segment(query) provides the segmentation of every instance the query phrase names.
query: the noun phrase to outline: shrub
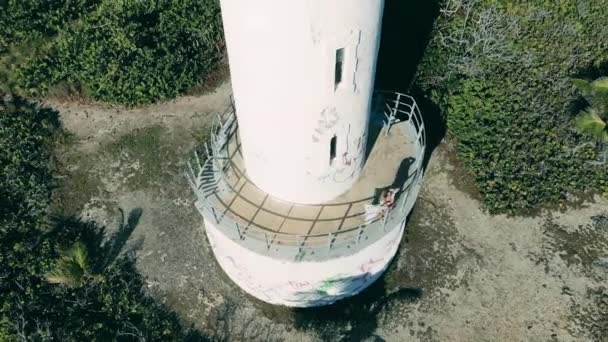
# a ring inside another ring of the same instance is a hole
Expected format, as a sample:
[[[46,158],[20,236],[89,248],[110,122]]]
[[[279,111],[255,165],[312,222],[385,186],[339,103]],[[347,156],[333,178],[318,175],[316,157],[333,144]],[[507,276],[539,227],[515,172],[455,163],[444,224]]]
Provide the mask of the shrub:
[[[593,149],[572,150],[584,139],[574,129],[575,104],[580,96],[573,85],[573,77],[587,68],[600,68],[608,59],[608,30],[604,22],[608,14],[608,1],[550,2],[540,0],[524,2],[458,0],[445,3],[427,54],[419,69],[419,83],[428,91],[447,117],[449,135],[456,142],[458,154],[475,176],[487,207],[493,211],[512,210],[532,208],[544,203],[564,200],[568,194],[589,190],[600,190],[608,184],[608,172],[606,168],[589,165],[586,160],[595,158]]]
[[[2,9],[0,12],[0,53],[8,44],[17,43],[27,39],[33,35],[53,36],[59,32],[69,22],[92,10],[100,0],[57,0],[51,1],[29,0],[7,0],[0,5]]]
[[[53,41],[39,54],[22,62],[17,71],[17,88],[26,95],[43,96],[53,87],[61,83],[75,84],[96,100],[131,105],[146,103],[174,97],[202,81],[211,72],[221,57],[223,39],[218,0],[185,0],[127,1],[100,0],[96,2],[80,0],[79,20],[69,20],[75,15],[68,10],[52,12],[55,18],[61,18],[62,22],[50,25],[50,32],[45,28],[40,29],[50,34],[57,33]],[[23,12],[23,17],[36,17],[34,6],[23,8],[12,2],[8,5]],[[8,22],[8,26],[19,26],[19,22]],[[20,26],[8,31],[20,32]],[[16,40],[9,37],[4,39],[10,42]]]
[[[21,98],[4,97],[0,97],[0,217],[6,217],[12,215],[24,215],[36,220],[44,215],[49,199],[51,174],[49,168],[50,153],[48,147],[54,130],[57,126],[57,114],[51,110],[39,107]]]

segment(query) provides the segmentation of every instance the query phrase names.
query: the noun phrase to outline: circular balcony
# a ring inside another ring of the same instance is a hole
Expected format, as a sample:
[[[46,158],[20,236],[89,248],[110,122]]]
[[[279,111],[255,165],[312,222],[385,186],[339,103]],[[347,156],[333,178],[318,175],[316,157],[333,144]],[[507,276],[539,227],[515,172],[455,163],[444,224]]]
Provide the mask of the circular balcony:
[[[237,122],[233,106],[217,116],[210,139],[189,161],[186,176],[198,199],[196,205],[203,217],[233,241],[257,253],[281,259],[294,260],[318,261],[352,254],[377,241],[393,229],[401,226],[413,206],[421,184],[423,174],[422,161],[425,149],[425,134],[423,121],[416,102],[411,96],[392,92],[375,92],[367,159],[360,178],[348,192],[331,201],[314,205],[285,202],[259,189],[248,178],[240,147]],[[387,189],[394,189],[394,197],[390,204],[381,204],[379,193]]]

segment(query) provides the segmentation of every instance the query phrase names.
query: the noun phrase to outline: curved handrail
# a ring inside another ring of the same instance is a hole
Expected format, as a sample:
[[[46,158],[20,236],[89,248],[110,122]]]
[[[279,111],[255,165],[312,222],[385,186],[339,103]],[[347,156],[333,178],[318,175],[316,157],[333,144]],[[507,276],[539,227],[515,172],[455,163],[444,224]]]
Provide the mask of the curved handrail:
[[[393,208],[369,221],[357,226],[347,227],[335,232],[311,234],[297,234],[275,231],[251,222],[246,226],[242,226],[225,213],[219,217],[208,198],[214,195],[217,199],[217,184],[223,180],[213,175],[221,174],[223,166],[219,165],[218,158],[231,160],[219,153],[226,147],[238,128],[233,106],[231,104],[223,113],[218,114],[211,130],[210,146],[206,142],[202,149],[203,155],[199,156],[198,152],[194,151],[194,163],[197,167],[195,172],[190,159],[187,164],[186,176],[190,185],[199,199],[204,205],[199,210],[207,212],[208,217],[214,217],[219,226],[235,226],[240,237],[242,228],[245,236],[268,241],[270,234],[273,243],[278,238],[277,244],[285,244],[296,241],[300,248],[311,246],[313,242],[328,242],[329,246],[345,243],[350,243],[348,235],[355,239],[360,238],[363,230],[383,220],[385,222],[392,216],[399,205],[403,206],[408,198],[409,192],[422,175],[421,158],[416,158],[412,173],[406,181],[408,185],[399,190],[398,195]],[[413,97],[406,94],[381,90],[375,92],[374,96],[381,95],[386,96],[384,104],[393,104],[388,109],[401,111],[404,107],[410,110],[404,114],[409,114],[406,121],[411,121],[417,135],[415,143],[419,144],[420,155],[424,154],[426,142],[424,125],[420,111]],[[374,197],[350,202],[325,204],[312,206],[320,206],[321,210],[325,206],[345,206],[368,200]],[[347,213],[343,216],[332,219],[323,219],[324,222],[331,221],[341,221],[364,214],[364,212],[353,215]],[[296,220],[299,218],[280,215],[284,219]],[[338,236],[342,240],[346,237],[346,241],[338,241]],[[267,209],[259,207],[259,209],[271,212]],[[249,221],[241,216],[240,220]],[[229,211],[229,205],[223,204]],[[400,213],[404,218],[406,213]]]

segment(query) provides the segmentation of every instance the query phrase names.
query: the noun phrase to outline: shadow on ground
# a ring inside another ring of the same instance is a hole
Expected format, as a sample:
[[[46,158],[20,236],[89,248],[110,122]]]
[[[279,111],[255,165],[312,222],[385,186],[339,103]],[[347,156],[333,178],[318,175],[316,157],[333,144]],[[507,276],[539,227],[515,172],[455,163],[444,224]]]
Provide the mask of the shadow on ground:
[[[422,297],[423,291],[419,288],[402,288],[392,292],[388,291],[384,279],[381,278],[357,296],[343,300],[329,306],[317,308],[294,309],[292,313],[295,327],[299,329],[314,330],[323,340],[340,341],[359,341],[367,339],[378,340],[383,340],[374,334],[379,324],[378,316],[388,306],[395,302],[404,303],[414,303]]]
[[[418,65],[424,54],[430,39],[434,22],[439,13],[438,1],[430,0],[414,0],[410,1],[398,0],[386,0],[384,10],[381,38],[376,74],[376,89],[402,92],[407,93],[410,89],[415,77]]]
[[[428,296],[435,288],[446,286],[450,281],[449,275],[456,271],[456,261],[461,253],[452,247],[454,243],[454,228],[450,218],[442,208],[431,208],[431,204],[422,201],[412,212],[408,218],[408,225],[404,234],[405,244],[398,250],[395,258],[385,273],[368,288],[356,296],[342,300],[330,306],[313,308],[293,309],[265,304],[249,297],[262,314],[276,322],[281,322],[302,331],[312,332],[322,340],[331,341],[382,341],[382,338],[376,335],[377,329],[384,326],[388,319],[393,325],[402,322],[390,317],[391,313],[399,312],[399,320],[407,320],[406,311],[415,303],[422,305],[428,301]],[[446,253],[437,253],[436,246]],[[424,331],[428,327],[419,327]]]
[[[251,298],[264,315],[275,321],[280,321],[299,330],[314,332],[322,341],[361,341],[365,340],[378,341],[384,340],[375,334],[380,322],[379,317],[393,304],[411,304],[420,300],[423,295],[423,289],[414,287],[405,287],[391,290],[385,279],[384,275],[369,287],[356,296],[341,300],[329,306],[306,308],[291,308],[270,305]]]
[[[102,272],[112,265],[120,256],[128,255],[132,256],[140,248],[143,243],[143,237],[135,241],[128,246],[127,243],[138,224],[143,212],[142,208],[135,208],[129,212],[128,216],[125,221],[124,211],[119,208],[120,216],[120,220],[118,228],[112,234],[108,234],[106,228],[98,226],[95,222],[82,220],[74,216],[59,216],[53,218],[53,229],[48,233],[54,235],[63,235],[67,241],[81,241],[86,245],[87,249],[93,260],[92,271],[96,273]]]
[[[398,92],[411,95],[416,99],[425,123],[427,142],[427,148],[423,163],[426,168],[432,152],[442,140],[446,132],[446,123],[438,108],[423,91],[414,84],[417,69],[430,41],[433,25],[439,13],[438,1],[430,0],[416,0],[412,1],[396,0],[386,0],[385,4],[382,28],[382,33],[376,72],[375,89]],[[368,146],[373,146],[382,124],[372,119],[370,123]]]
[[[415,77],[417,67],[428,45],[434,22],[439,12],[437,1],[419,0],[412,1],[394,0],[386,0],[385,4],[381,40],[376,74],[375,89],[410,93],[415,96],[424,118],[427,129],[427,156],[425,156],[425,166],[433,149],[438,145],[445,133],[445,126],[438,109],[427,97],[411,87]],[[297,329],[313,330],[324,340],[340,341],[383,340],[374,334],[378,326],[380,313],[394,303],[414,303],[422,297],[423,291],[420,287],[395,287],[387,284],[385,275],[368,288],[355,297],[343,300],[327,307],[299,309],[265,308],[266,311],[283,311],[288,310],[288,314],[281,317],[290,317]],[[371,120],[370,125],[368,146],[373,146],[382,124]],[[408,162],[404,161],[403,169],[409,168]],[[271,315],[275,317],[282,315],[277,312]]]

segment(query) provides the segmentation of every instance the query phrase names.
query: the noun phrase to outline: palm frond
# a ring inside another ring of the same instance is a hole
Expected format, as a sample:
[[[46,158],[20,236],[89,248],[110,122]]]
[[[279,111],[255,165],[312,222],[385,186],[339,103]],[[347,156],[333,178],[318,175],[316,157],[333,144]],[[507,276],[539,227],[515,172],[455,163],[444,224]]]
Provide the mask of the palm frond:
[[[601,91],[608,91],[608,77],[603,77],[599,78],[590,83],[591,86],[595,89]]]
[[[46,277],[48,282],[52,283],[64,285],[69,287],[73,287],[82,284],[85,275],[85,271],[71,258],[67,257],[62,257],[57,261],[53,270]]]
[[[59,284],[70,287],[81,286],[86,280],[88,275],[89,265],[87,249],[83,242],[78,241],[68,250],[61,252],[61,256],[55,263],[53,270],[46,275],[46,278],[50,283]]]
[[[604,77],[596,80],[591,83],[593,94],[594,105],[601,111],[600,116],[604,119],[608,119],[608,77]]]
[[[592,87],[590,82],[584,79],[574,79],[573,82],[576,87],[583,93],[587,93],[591,91]]]
[[[604,118],[608,117],[608,77],[602,77],[604,78],[599,78],[593,81],[589,81],[582,79],[573,79],[574,84],[579,90],[587,102],[593,107],[599,110],[600,117]]]
[[[74,261],[84,270],[87,271],[89,267],[88,255],[88,251],[85,245],[80,240],[74,244],[74,246],[70,249],[69,254]]]
[[[599,115],[597,111],[593,107],[583,111],[576,119],[576,126],[580,133],[591,136],[598,141],[608,141],[603,139],[608,138],[608,135],[606,131],[606,123]]]

